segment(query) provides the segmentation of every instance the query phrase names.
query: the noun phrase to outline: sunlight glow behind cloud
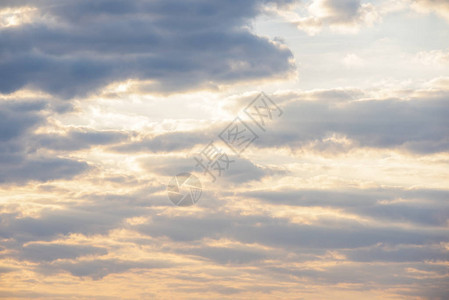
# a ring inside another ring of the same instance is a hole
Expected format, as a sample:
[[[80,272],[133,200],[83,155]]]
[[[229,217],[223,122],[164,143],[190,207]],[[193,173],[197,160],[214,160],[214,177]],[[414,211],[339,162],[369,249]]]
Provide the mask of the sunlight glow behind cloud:
[[[0,297],[15,299],[117,298],[160,299],[174,298],[269,299],[447,299],[449,295],[449,85],[448,60],[449,38],[446,1],[270,0],[230,1],[204,1],[38,0],[4,0],[0,7]],[[262,90],[282,108],[283,114],[262,132],[247,116],[242,118],[260,136],[240,156],[232,154],[234,165],[215,181],[195,167],[193,157],[214,139]],[[166,184],[180,172],[191,172],[201,180],[202,195],[196,206],[176,207],[167,197]]]

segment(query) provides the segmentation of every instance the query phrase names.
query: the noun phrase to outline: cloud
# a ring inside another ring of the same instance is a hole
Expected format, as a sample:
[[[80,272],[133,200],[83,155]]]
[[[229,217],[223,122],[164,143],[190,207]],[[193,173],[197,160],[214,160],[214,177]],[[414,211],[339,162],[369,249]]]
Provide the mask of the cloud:
[[[352,53],[345,56],[342,61],[345,66],[351,68],[361,67],[364,66],[365,62],[365,61],[355,54]]]
[[[275,77],[285,76],[294,69],[291,52],[285,46],[264,37],[257,36],[248,29],[249,21],[261,12],[261,7],[269,2],[282,4],[288,1],[221,1],[211,2],[200,0],[180,1],[132,1],[103,0],[94,3],[84,0],[77,0],[63,3],[49,0],[38,2],[24,1],[20,3],[36,7],[43,18],[36,18],[36,22],[13,27],[0,28],[0,67],[1,73],[0,92],[9,93],[26,86],[36,88],[65,97],[88,94],[112,82],[133,78],[152,82],[147,90],[169,92],[200,88],[210,88],[222,84]],[[12,3],[6,2],[2,7],[9,7]]]
[[[143,91],[154,93],[218,87],[234,82],[286,76],[293,69],[292,54],[281,40],[258,36],[250,25],[266,33],[287,28],[276,20],[257,22],[267,6],[294,3],[290,1],[220,1],[192,0],[182,1],[56,0],[3,0],[0,8],[0,92],[19,91],[11,95],[0,94],[0,276],[3,284],[0,295],[11,298],[126,297],[135,298],[226,298],[288,298],[292,295],[308,298],[386,298],[409,297],[448,298],[449,191],[445,189],[449,142],[448,78],[440,77],[415,90],[364,90],[344,88],[303,91],[275,92],[272,98],[285,112],[263,132],[249,121],[260,137],[241,157],[231,156],[232,164],[215,183],[206,183],[199,203],[192,207],[175,207],[167,197],[166,186],[169,177],[182,172],[202,172],[192,157],[230,123],[204,119],[235,115],[252,100],[252,93],[227,97],[219,93],[188,93],[165,98],[138,94]],[[296,21],[303,30],[355,31],[378,20],[378,6],[366,1],[341,1],[317,0]],[[302,55],[332,58],[338,67],[362,68],[370,56],[350,49],[315,53],[317,45],[334,44],[333,37],[313,40]],[[447,60],[446,49],[420,52],[416,57],[420,62],[436,65]],[[131,77],[127,88],[112,96],[100,88]],[[375,38],[391,29],[390,24],[373,31]],[[98,92],[97,97],[82,99],[84,95]],[[285,87],[268,84],[266,89]],[[32,88],[49,92],[37,94]]]
[[[161,191],[157,189],[148,189],[132,194],[84,195],[82,203],[70,202],[64,210],[42,210],[37,217],[27,217],[12,213],[3,213],[0,217],[0,235],[9,251],[1,254],[1,258],[28,260],[34,262],[30,269],[49,277],[66,272],[76,277],[100,280],[111,274],[125,273],[130,276],[140,270],[167,268],[172,276],[179,275],[177,265],[169,259],[175,255],[196,262],[201,271],[189,268],[189,278],[200,275],[212,280],[221,279],[223,275],[217,272],[217,267],[233,266],[233,271],[242,276],[266,276],[284,284],[292,281],[310,280],[319,285],[331,285],[345,283],[358,283],[361,289],[369,289],[369,282],[378,287],[396,286],[402,284],[406,292],[411,288],[425,284],[429,277],[417,278],[409,274],[409,269],[427,268],[426,274],[441,274],[435,277],[435,293],[444,291],[439,286],[444,280],[439,265],[448,260],[448,252],[445,245],[449,242],[446,228],[443,222],[433,222],[432,214],[439,212],[447,217],[447,191],[429,190],[354,190],[342,192],[334,191],[301,190],[270,192],[266,190],[243,193],[230,192],[233,196],[228,198],[225,190],[219,192],[216,199],[205,197],[204,202],[215,202],[220,205],[195,207],[191,210],[179,208],[161,210],[151,206],[151,195]],[[296,212],[300,206],[310,207],[333,208],[339,213],[351,213],[358,218],[329,217],[325,215],[312,218],[307,222],[298,222],[288,217],[276,215],[277,210],[273,208],[277,205],[288,205],[287,212]],[[135,247],[147,254],[134,260],[120,258],[109,258],[115,253],[120,253],[125,247]],[[90,242],[86,245],[55,244],[60,237],[81,236]],[[153,251],[163,251],[165,260],[146,260],[147,255],[155,255]],[[103,239],[114,241],[114,247],[105,250],[100,244]],[[246,205],[256,208],[250,212],[233,209],[234,205]],[[266,197],[262,205],[255,205],[252,199]],[[255,282],[247,282],[240,292],[246,291]],[[140,217],[140,221],[133,223],[124,219]],[[376,206],[384,206],[386,210],[376,212]],[[373,217],[374,221],[363,221],[364,216]],[[401,210],[395,210],[394,205],[402,203]],[[417,208],[411,215],[406,207]],[[378,270],[390,270],[380,276]],[[199,286],[191,284],[192,291]],[[50,245],[41,241],[53,241]],[[123,229],[125,234],[117,236]],[[109,257],[90,257],[105,255]],[[282,287],[274,286],[274,290]],[[420,293],[426,292],[421,288]]]
[[[443,67],[449,64],[449,50],[433,50],[431,51],[422,51],[417,53],[415,60],[423,64],[428,65],[435,66],[439,66]]]
[[[318,152],[338,153],[347,152],[352,149],[366,147],[382,149],[393,149],[418,154],[440,153],[449,151],[449,122],[446,116],[449,112],[448,97],[449,93],[446,86],[447,78],[442,77],[428,83],[426,89],[412,91],[406,90],[382,90],[374,91],[350,89],[338,89],[316,90],[305,92],[294,92],[272,96],[273,100],[282,106],[284,114],[278,119],[262,135],[254,123],[249,123],[261,136],[250,147],[275,148],[287,147],[295,151],[303,148]],[[154,152],[177,152],[194,149],[198,145],[207,143],[216,138],[218,132],[228,124],[223,122],[187,132],[173,132],[142,138],[138,141],[128,142],[110,147],[114,151],[128,153],[149,151]],[[235,113],[234,104],[224,107]]]
[[[49,264],[44,264],[38,267],[37,271],[46,275],[65,271],[70,273],[71,275],[79,277],[90,277],[94,280],[99,280],[108,275],[111,274],[123,273],[131,269],[145,269],[166,268],[173,265],[171,263],[164,261],[151,260],[143,261],[134,261],[115,259],[100,259],[98,260],[92,260],[76,262],[56,262]]]
[[[213,138],[212,130],[207,131],[188,131],[184,132],[180,131],[165,133],[159,135],[147,137],[142,137],[141,140],[123,144],[111,147],[111,150],[119,152],[129,153],[138,152],[175,152],[183,150],[190,149],[199,144],[205,144]]]
[[[361,217],[368,217],[375,221],[402,222],[418,225],[435,226],[445,227],[449,221],[449,206],[446,202],[449,192],[442,190],[412,190],[390,189],[343,190],[333,190],[329,191],[292,189],[273,191],[267,190],[253,191],[244,194],[248,197],[255,198],[274,205],[287,205],[295,207],[320,207],[331,208]]]
[[[0,266],[0,274],[4,273],[8,273],[14,271],[15,269],[13,268]]]
[[[233,214],[222,215],[214,214],[200,218],[196,216],[178,216],[174,217],[154,216],[150,223],[135,226],[141,232],[153,236],[166,236],[177,242],[196,241],[204,239],[210,239],[225,238],[249,244],[255,243],[270,247],[277,247],[287,249],[297,249],[301,248],[312,249],[334,249],[355,248],[373,246],[379,243],[383,243],[391,245],[407,244],[414,245],[423,245],[444,242],[448,242],[447,230],[436,230],[432,228],[408,229],[397,226],[387,226],[371,224],[363,224],[357,221],[337,221],[333,219],[320,218],[318,222],[311,224],[296,224],[285,218],[268,217],[263,215],[237,216]]]
[[[28,245],[23,248],[18,257],[22,260],[26,260],[36,262],[50,262],[59,259],[75,259],[82,256],[91,255],[102,255],[107,254],[107,250],[105,248],[86,245],[42,244],[38,243],[34,243]]]
[[[88,163],[77,161],[77,160],[37,153],[37,148],[33,146],[31,141],[35,136],[34,131],[40,126],[44,125],[46,121],[45,116],[53,107],[47,101],[41,100],[28,101],[18,100],[16,101],[2,101],[0,104],[0,155],[0,183],[25,183],[32,180],[41,181],[47,181],[57,179],[69,179],[89,169]]]
[[[355,249],[342,252],[349,260],[360,262],[373,262],[377,261],[386,262],[408,262],[437,261],[449,261],[449,252],[445,248],[438,244],[424,247],[416,246],[399,246],[395,247],[381,246],[376,246],[364,249]]]
[[[25,183],[31,180],[34,180],[43,182],[58,179],[70,179],[79,174],[85,171],[89,168],[87,163],[69,159],[45,157],[37,157],[35,158],[28,158],[25,160],[18,163],[10,164],[6,163],[2,164],[3,169],[0,175],[0,183],[7,183],[11,182],[20,183]]]
[[[41,216],[37,218],[29,217],[20,218],[17,214],[2,214],[2,228],[0,232],[1,236],[8,238],[12,238],[20,244],[31,241],[51,241],[59,235],[67,235],[71,233],[81,233],[87,235],[91,235],[97,233],[103,234],[114,228],[123,217],[115,216],[104,213],[98,213],[91,211],[70,209],[55,211],[44,211]]]
[[[447,97],[448,93],[446,89],[442,90],[408,92],[404,99],[398,99],[392,92],[379,99],[370,99],[370,95],[354,99],[349,93],[346,100],[332,101],[334,92],[340,95],[341,91],[329,91],[320,97],[316,97],[318,101],[304,101],[300,95],[293,101],[283,107],[284,111],[282,118],[275,123],[270,133],[255,141],[255,145],[261,147],[279,147],[286,146],[292,149],[299,149],[303,147],[310,147],[317,151],[341,152],[356,147],[365,147],[399,149],[421,154],[444,152],[449,151],[449,120],[445,117],[449,112],[449,107]]]
[[[144,216],[151,213],[152,206],[170,206],[169,199],[157,195],[165,188],[159,185],[153,186],[146,183],[142,188],[142,182],[139,182],[138,187],[131,192],[126,192],[119,193],[102,190],[95,193],[89,193],[82,195],[67,194],[67,190],[49,190],[50,194],[60,193],[61,198],[69,201],[58,206],[58,208],[45,206],[40,209],[38,214],[30,216],[24,214],[20,203],[5,203],[0,206],[0,237],[4,238],[5,244],[9,248],[29,254],[33,253],[38,256],[40,252],[47,248],[48,252],[54,252],[55,256],[62,255],[73,255],[77,253],[100,252],[105,250],[94,245],[94,248],[78,247],[71,248],[72,244],[60,243],[59,238],[69,236],[73,234],[79,234],[90,237],[97,235],[107,235],[111,230],[126,227],[124,221],[128,218]],[[38,243],[56,241],[58,244]],[[39,192],[46,192],[45,188]]]
[[[426,13],[432,12],[443,17],[444,18],[448,21],[449,21],[449,3],[445,0],[410,0],[413,8],[419,12]]]
[[[291,20],[298,28],[307,32],[310,34],[315,34],[323,29],[323,27],[329,27],[330,29],[342,32],[357,32],[361,26],[372,25],[380,19],[380,15],[375,6],[370,3],[363,3],[359,0],[315,0],[307,6],[308,16],[296,16],[296,18]]]
[[[141,159],[141,166],[149,172],[164,176],[174,176],[177,174],[185,172],[192,172],[203,173],[209,180],[213,181],[217,180],[235,184],[246,183],[252,181],[258,181],[265,177],[284,174],[287,172],[279,168],[264,166],[260,166],[247,159],[228,154],[229,165],[226,159],[219,161],[217,165],[210,165],[208,169],[211,174],[205,172],[205,170],[194,158],[202,159],[200,155],[196,153],[190,157],[182,158],[183,157],[163,156],[158,156]],[[206,164],[206,158],[203,157],[203,163]],[[220,172],[219,168],[223,169]]]
[[[245,247],[209,247],[201,247],[183,250],[179,251],[182,253],[193,255],[209,259],[217,263],[222,264],[246,264],[259,261],[264,259],[267,255],[262,251],[257,249],[253,249]]]
[[[318,269],[291,267],[274,267],[270,268],[271,271],[289,275],[294,277],[298,280],[316,278],[316,281],[326,286],[347,283],[353,284],[361,291],[372,291],[381,286],[385,288],[394,287],[398,285],[406,286],[410,289],[399,291],[395,294],[404,295],[411,291],[415,293],[422,293],[428,288],[432,287],[436,294],[443,293],[447,290],[445,286],[446,277],[442,276],[438,276],[434,279],[420,280],[405,268],[395,264],[378,263],[376,264],[356,264],[350,263],[346,264],[342,263],[329,266],[324,269]],[[432,270],[439,269],[436,265]],[[418,264],[413,267],[419,267],[422,265]],[[415,287],[420,283],[420,288]]]
[[[42,101],[18,103],[11,101],[9,102],[0,102],[0,139],[2,142],[6,142],[18,137],[41,122],[43,118],[37,113],[46,107],[46,103]]]
[[[35,147],[64,151],[73,151],[93,147],[91,146],[116,144],[128,138],[128,134],[116,131],[97,131],[87,128],[70,129],[65,135],[51,134],[37,134],[33,136],[35,143]]]

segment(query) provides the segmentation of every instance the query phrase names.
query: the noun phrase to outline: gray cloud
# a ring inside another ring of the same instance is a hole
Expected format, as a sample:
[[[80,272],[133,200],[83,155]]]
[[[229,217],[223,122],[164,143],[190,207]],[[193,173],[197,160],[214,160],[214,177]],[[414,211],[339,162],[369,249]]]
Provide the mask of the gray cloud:
[[[291,223],[290,219],[263,215],[242,215],[221,209],[223,204],[213,206],[214,213],[185,216],[156,215],[152,213],[151,202],[151,194],[158,191],[154,190],[126,196],[101,196],[89,197],[91,204],[59,210],[44,210],[39,218],[25,217],[20,218],[14,213],[3,213],[0,217],[1,223],[0,236],[9,241],[5,246],[15,249],[30,259],[44,261],[51,257],[65,258],[90,252],[101,254],[102,249],[63,249],[58,246],[29,246],[22,248],[21,244],[33,241],[51,241],[59,236],[74,233],[80,233],[85,235],[106,234],[112,229],[125,227],[156,238],[168,237],[175,242],[197,242],[206,238],[235,240],[244,244],[258,244],[296,253],[311,255],[319,255],[322,250],[340,250],[354,261],[365,261],[369,258],[374,261],[423,261],[432,259],[447,260],[447,251],[438,244],[449,241],[443,218],[435,223],[433,213],[440,212],[447,218],[447,207],[444,203],[448,193],[437,191],[406,191],[400,194],[396,191],[375,191],[371,190],[345,193],[328,193],[321,191],[297,191],[278,193],[256,192],[238,197],[232,201],[244,201],[248,196],[262,198],[264,193],[267,200],[273,203],[276,196],[279,204],[330,207],[346,210],[351,213],[373,217],[378,222],[369,224],[347,219],[336,219],[321,217],[312,224],[303,224]],[[253,259],[278,258],[279,253],[256,252],[250,248],[188,248],[179,252],[204,257],[219,263],[248,263]],[[376,208],[381,200],[387,202],[397,195],[404,199],[410,198],[419,201],[410,203],[405,201],[404,208],[388,210],[388,204],[380,216]],[[125,225],[122,221],[126,218],[143,215],[152,217],[148,223],[137,225]],[[409,216],[407,205],[412,206],[417,202],[421,211],[421,215]],[[57,254],[47,256],[38,254],[46,247],[50,247],[49,251]],[[427,225],[424,227],[401,225],[411,223]],[[212,198],[203,201],[221,202]],[[421,201],[427,199],[427,204]],[[434,210],[428,210],[434,205]]]
[[[16,103],[11,101],[12,102],[0,102],[0,141],[3,143],[18,137],[41,122],[42,122],[42,117],[36,113],[45,108],[46,103],[41,101],[20,103]]]
[[[313,249],[336,249],[366,247],[382,243],[393,245],[403,244],[424,245],[431,243],[448,242],[447,230],[430,228],[412,229],[407,229],[397,226],[365,225],[355,221],[336,220],[321,218],[319,224],[308,225],[291,223],[288,219],[270,217],[259,215],[248,216],[222,215],[216,214],[202,218],[181,216],[169,218],[160,216],[154,216],[149,224],[136,226],[140,232],[153,236],[167,236],[176,241],[193,241],[205,238],[227,238],[246,243],[257,243],[273,247],[278,247],[288,249],[308,248]]]
[[[74,129],[69,131],[66,135],[46,134],[37,134],[33,136],[35,147],[40,148],[45,148],[54,150],[69,151],[73,151],[93,147],[91,146],[114,144],[118,143],[129,137],[127,133],[116,131],[97,131],[90,129]]]
[[[13,238],[21,244],[30,241],[51,241],[59,235],[67,235],[71,233],[80,233],[88,235],[95,233],[103,234],[107,233],[110,229],[114,228],[122,218],[102,213],[71,209],[60,211],[47,211],[39,218],[26,217],[20,218],[15,214],[2,214],[2,228],[0,232],[1,236],[7,238]]]
[[[432,97],[429,93],[418,96],[409,95],[413,98],[409,100],[391,99],[352,101],[349,95],[347,101],[329,101],[328,97],[320,97],[320,101],[303,101],[299,99],[283,106],[285,113],[280,120],[276,122],[270,132],[254,142],[260,147],[276,147],[285,146],[296,149],[312,144],[313,150],[336,152],[346,151],[352,147],[396,148],[422,154],[449,151],[449,119],[445,116],[449,115],[449,107],[447,97],[447,91],[440,91],[442,96]],[[346,145],[330,139],[334,135],[349,138],[353,144]]]
[[[31,191],[51,193],[56,198],[63,193],[64,201],[32,198],[23,203],[1,204],[0,209],[0,258],[34,271],[40,276],[67,273],[77,277],[99,280],[109,275],[138,270],[175,267],[171,275],[198,281],[202,286],[175,284],[171,287],[185,292],[230,295],[251,291],[285,290],[310,285],[330,287],[347,283],[351,290],[389,289],[409,297],[448,298],[447,282],[449,195],[445,190],[368,189],[364,190],[264,190],[236,193],[237,185],[285,173],[274,168],[261,166],[248,159],[232,157],[236,162],[224,175],[222,185],[211,191],[204,191],[200,206],[185,209],[172,207],[157,177],[148,181],[103,170],[105,178],[94,178],[89,183],[100,191],[90,194],[80,193],[78,187],[47,184]],[[4,0],[0,6],[5,7],[30,4],[39,7],[36,23],[0,29],[0,92],[12,92],[25,86],[37,88],[65,97],[82,96],[116,80],[131,78],[156,80],[156,84],[147,86],[148,91],[174,91],[253,79],[284,75],[292,69],[290,51],[266,38],[257,36],[246,27],[268,1],[128,1],[102,0],[98,1]],[[296,94],[280,99],[286,114],[253,145],[262,148],[288,147],[294,150],[309,146],[312,150],[336,153],[358,147],[391,148],[418,153],[449,152],[448,92],[439,90],[437,97],[424,93],[406,100],[398,99],[369,100],[359,91],[326,90],[311,93],[307,100]],[[63,113],[72,109],[71,104],[38,99],[31,101],[1,101],[0,106],[0,183],[22,183],[71,178],[89,170],[89,164],[65,156],[70,152],[97,146],[122,153],[145,152],[162,153],[182,151],[207,143],[219,133],[222,126],[204,128],[204,132],[176,132],[146,137],[136,142],[130,139],[134,132],[100,131],[85,128],[68,130],[66,135],[36,134],[35,130],[44,125],[49,114]],[[201,275],[185,267],[179,268],[168,260],[127,260],[108,258],[123,250],[122,242],[147,254],[158,251],[187,258],[213,268],[201,268]],[[330,11],[321,21],[330,24],[354,24],[364,21],[361,1],[322,1]],[[169,176],[194,169],[194,159],[155,156],[138,161],[143,168],[156,175]],[[284,213],[310,207],[327,208],[359,218],[318,216],[300,224],[267,208],[282,204]],[[53,244],[74,234],[113,240],[113,249],[96,246],[93,239],[89,245]],[[64,295],[0,291],[6,297],[68,297]],[[232,273],[243,283],[237,288],[215,283],[215,279],[227,281]],[[263,286],[264,281],[253,283],[260,278],[271,278],[278,286]],[[348,145],[328,138],[334,135],[351,139]],[[0,273],[20,271],[11,267],[0,266]],[[28,204],[33,215],[21,214],[21,210],[28,210]],[[113,229],[120,229],[120,235],[109,235]],[[50,18],[56,18],[59,23],[51,24]],[[135,223],[125,219],[139,217]],[[363,101],[349,101],[354,96]]]
[[[15,269],[16,268],[4,267],[0,267],[0,274],[4,273],[8,273],[14,271]]]
[[[145,269],[166,268],[174,265],[165,261],[152,260],[142,261],[132,261],[116,259],[101,259],[97,260],[93,260],[76,262],[56,262],[48,264],[41,264],[35,271],[48,275],[65,271],[70,273],[71,275],[81,277],[90,277],[95,280],[98,280],[110,274],[123,273],[131,269]]]
[[[123,222],[126,218],[152,214],[150,209],[154,206],[170,206],[171,204],[167,198],[153,195],[160,192],[162,187],[158,186],[150,186],[146,185],[132,193],[115,194],[106,192],[90,194],[79,197],[71,196],[70,201],[61,209],[43,208],[38,216],[34,217],[28,216],[21,216],[20,207],[4,204],[0,206],[0,237],[4,238],[5,249],[14,249],[19,253],[24,251],[23,245],[30,242],[51,241],[60,237],[76,233],[90,236],[99,234],[106,235],[112,229],[127,226]],[[65,246],[49,245],[51,251],[64,252],[64,249],[55,249],[51,247],[67,247]],[[88,251],[89,249],[73,249],[73,251]],[[45,247],[46,245],[39,245],[35,243],[33,247]],[[71,253],[71,249],[66,250]],[[90,249],[94,251],[99,249]]]
[[[268,191],[255,191],[244,193],[245,196],[255,198],[276,205],[286,205],[306,207],[327,207],[336,209],[361,216],[368,217],[377,220],[382,220],[400,222],[407,222],[420,225],[435,226],[446,226],[449,219],[449,205],[446,200],[449,195],[449,192],[444,190],[417,190],[383,189],[327,191],[317,190],[292,190]]]
[[[58,106],[43,100],[27,101],[4,101],[0,103],[0,183],[25,183],[32,180],[41,181],[46,181],[56,179],[69,179],[89,169],[87,163],[60,157],[37,153],[38,148],[31,142],[36,135],[32,132],[40,126],[45,124],[45,114]]]
[[[26,260],[36,262],[48,262],[53,261],[59,259],[75,259],[82,256],[89,255],[102,255],[107,254],[107,250],[105,248],[86,245],[75,245],[53,244],[44,244],[35,243],[27,245],[23,248],[18,256],[21,260]]]
[[[386,98],[373,100],[367,99],[367,95],[358,90],[332,90],[316,91],[305,94],[297,94],[293,93],[271,98],[283,106],[284,114],[267,128],[267,132],[260,132],[255,124],[247,122],[259,135],[252,147],[266,148],[287,147],[293,150],[297,150],[306,147],[318,152],[337,153],[346,152],[357,147],[389,148],[401,150],[417,154],[428,154],[449,151],[449,119],[448,90],[439,88],[434,94],[424,92],[410,93],[410,99]],[[154,152],[173,152],[191,149],[195,146],[201,144],[205,145],[216,137],[219,132],[229,124],[223,122],[196,131],[182,132],[172,132],[150,137],[143,137],[141,141],[126,143],[112,147],[111,150],[125,153],[149,151]],[[245,102],[237,104],[241,109],[251,101],[244,97]],[[234,103],[227,108],[237,115]]]
[[[344,283],[358,284],[358,290],[363,291],[372,290],[382,286],[384,288],[400,285],[406,286],[416,293],[417,292],[421,293],[432,286],[436,293],[442,293],[446,290],[445,285],[446,278],[442,277],[421,279],[407,272],[406,267],[396,264],[387,263],[369,264],[354,264],[336,264],[321,270],[317,269],[288,267],[273,267],[269,268],[270,271],[295,277],[299,280],[303,280],[309,278],[313,278],[318,282],[327,286]],[[424,265],[416,263],[410,266],[419,270]],[[432,266],[429,271],[433,271],[437,270],[439,266]],[[407,294],[408,290],[403,291],[398,291],[398,294]]]
[[[427,245],[426,247],[412,246],[403,246],[393,247],[379,246],[363,249],[354,249],[343,252],[349,260],[360,262],[372,262],[376,261],[387,262],[411,262],[434,261],[432,262],[441,261],[445,262],[449,261],[449,251],[439,244],[435,245]]]
[[[174,266],[170,262],[150,261],[126,261],[111,259],[75,260],[83,255],[102,255],[106,251],[100,247],[50,247],[41,243],[32,243],[22,248],[21,244],[31,241],[51,240],[74,233],[89,235],[104,234],[115,228],[134,230],[152,238],[146,243],[164,244],[164,252],[187,256],[205,263],[239,266],[252,266],[256,263],[258,275],[266,269],[270,277],[284,283],[312,277],[317,284],[360,283],[362,289],[369,289],[369,282],[384,286],[394,286],[400,284],[411,287],[428,283],[427,279],[420,279],[404,273],[403,268],[429,269],[429,272],[444,272],[436,266],[426,265],[429,261],[440,263],[448,260],[448,253],[443,244],[448,242],[447,228],[436,223],[428,223],[426,227],[412,226],[403,226],[406,221],[396,217],[388,218],[376,224],[361,223],[355,220],[320,217],[311,224],[292,223],[288,218],[257,214],[248,215],[230,211],[221,198],[203,200],[222,203],[213,207],[213,211],[200,210],[196,213],[186,214],[162,214],[150,205],[151,194],[160,191],[154,188],[128,195],[90,195],[88,204],[78,205],[71,203],[72,207],[62,211],[43,210],[39,217],[22,217],[12,214],[1,214],[0,234],[7,248],[12,249],[22,257],[36,263],[35,271],[47,275],[66,272],[78,277],[89,277],[96,280],[113,273],[122,273],[134,269],[148,269]],[[367,190],[345,193],[336,193],[334,198],[322,191],[309,191],[300,199],[308,206],[314,205],[332,207],[332,201],[339,209],[364,208],[365,202],[372,206],[380,199],[390,201],[389,195],[397,195],[399,191]],[[329,251],[346,258],[331,258],[348,264],[337,267],[329,266],[323,269],[298,269],[297,264],[324,260]],[[427,207],[446,199],[447,193],[443,191],[403,191],[411,199],[418,201],[425,199],[431,203]],[[148,223],[132,225],[122,222],[125,217],[144,216],[150,217]],[[226,246],[210,246],[202,242],[222,239],[237,242]],[[288,193],[270,195],[293,203],[298,194]],[[249,196],[258,197],[267,192],[259,191],[258,194],[235,196],[226,201],[245,201]],[[376,273],[375,264],[388,264],[389,275]],[[438,278],[434,292],[445,292],[437,286],[444,280]],[[128,239],[128,243],[142,244],[144,240]],[[281,263],[276,270],[271,262]],[[14,255],[3,252],[2,258]],[[426,293],[424,287],[418,292]]]
[[[41,181],[41,182],[58,179],[70,179],[79,174],[89,169],[87,163],[69,159],[45,157],[37,157],[35,158],[27,158],[19,163],[9,164],[6,163],[2,164],[2,170],[0,173],[0,183],[7,183],[11,182],[20,183],[25,183],[31,180]]]
[[[215,176],[215,180],[228,182],[236,184],[259,180],[265,177],[270,176],[285,174],[284,170],[257,165],[248,159],[229,154],[228,157],[229,161],[229,165],[227,169],[227,160],[224,158],[219,164],[221,165],[210,166],[209,169],[212,175],[207,174],[208,178],[213,181]],[[172,176],[184,172],[193,172],[204,173],[204,168],[200,166],[194,158],[194,157],[201,158],[200,154],[192,154],[192,156],[184,158],[182,157],[160,156],[141,159],[141,163],[142,167],[152,173],[164,176]],[[203,163],[206,164],[206,158],[203,157]],[[224,169],[219,172],[218,168]]]
[[[285,75],[294,68],[290,61],[292,54],[289,50],[263,37],[256,36],[246,28],[250,20],[259,14],[261,6],[268,2],[282,4],[290,1],[224,1],[212,2],[200,0],[180,1],[132,1],[102,0],[94,3],[84,0],[78,0],[64,3],[49,0],[37,2],[27,2],[32,6],[38,6],[40,14],[57,18],[59,26],[42,20],[16,27],[2,28],[0,38],[0,74],[4,80],[0,84],[0,91],[8,93],[27,85],[66,97],[86,94],[111,82],[131,78],[156,80],[149,90],[170,92],[201,87],[209,87],[224,83]],[[12,3],[6,2],[2,7],[8,7]]]
[[[212,132],[212,130],[199,132],[197,131],[175,132],[171,132],[149,137],[144,137],[139,141],[122,144],[109,148],[114,151],[127,153],[140,152],[172,152],[184,150],[192,148],[196,145],[206,143],[215,137]]]
[[[68,235],[72,233],[78,233],[86,235],[102,234],[106,234],[112,229],[122,226],[122,221],[128,217],[139,216],[148,212],[142,209],[144,205],[138,195],[96,195],[90,195],[87,199],[88,201],[82,205],[73,204],[57,210],[49,209],[43,209],[38,217],[19,217],[19,213],[4,213],[0,214],[1,227],[0,230],[0,236],[11,239],[10,241],[20,246],[24,243],[32,241],[51,241],[57,237],[63,235]],[[151,203],[147,203],[146,206],[151,206]],[[146,194],[147,197],[151,195]]]
[[[205,246],[207,247],[202,247],[182,250],[179,252],[183,253],[197,256],[212,260],[213,261],[220,264],[247,264],[252,262],[256,262],[262,260],[267,257],[266,253],[260,250],[250,249],[242,247],[209,247]]]
[[[311,33],[315,33],[325,26],[329,26],[333,29],[338,28],[343,28],[352,30],[356,30],[362,25],[370,25],[380,17],[375,6],[369,2],[368,3],[358,0],[313,0],[308,6],[308,15],[300,18],[293,24],[297,25],[299,29],[305,30]]]

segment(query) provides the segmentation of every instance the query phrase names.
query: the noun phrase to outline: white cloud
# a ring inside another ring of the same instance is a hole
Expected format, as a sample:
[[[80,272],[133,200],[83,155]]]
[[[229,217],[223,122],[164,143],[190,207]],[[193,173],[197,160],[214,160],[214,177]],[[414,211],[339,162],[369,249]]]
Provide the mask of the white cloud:
[[[448,21],[449,21],[449,2],[446,0],[410,0],[411,2],[411,6],[417,11],[423,13],[434,13],[444,18]]]
[[[445,68],[449,65],[449,50],[433,50],[431,51],[422,51],[416,54],[416,55],[415,59],[419,62],[426,65],[429,65],[438,67],[439,66]]]
[[[347,67],[354,68],[361,67],[365,65],[365,64],[364,60],[357,55],[353,53],[350,53],[345,56],[342,61]]]
[[[362,26],[371,26],[380,20],[380,15],[376,7],[370,3],[362,3],[358,0],[345,0],[341,1],[331,0],[314,0],[306,9],[308,15],[304,16],[300,15],[296,15],[296,20],[292,19],[291,21],[300,29],[305,31],[312,35],[317,33],[328,26],[331,30],[344,33],[357,33]]]

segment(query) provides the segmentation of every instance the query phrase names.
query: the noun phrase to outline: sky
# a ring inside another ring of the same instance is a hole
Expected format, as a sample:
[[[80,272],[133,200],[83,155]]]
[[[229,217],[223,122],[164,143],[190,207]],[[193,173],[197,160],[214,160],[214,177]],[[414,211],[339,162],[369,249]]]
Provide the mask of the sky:
[[[449,299],[449,1],[445,0],[225,0],[132,0],[1,0],[0,5],[0,297],[8,299],[443,299]],[[181,196],[196,191],[195,205],[175,205],[171,200],[179,183]],[[186,177],[194,179],[191,184],[181,184]]]

